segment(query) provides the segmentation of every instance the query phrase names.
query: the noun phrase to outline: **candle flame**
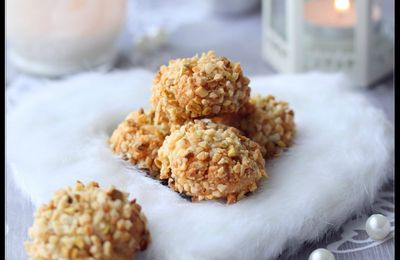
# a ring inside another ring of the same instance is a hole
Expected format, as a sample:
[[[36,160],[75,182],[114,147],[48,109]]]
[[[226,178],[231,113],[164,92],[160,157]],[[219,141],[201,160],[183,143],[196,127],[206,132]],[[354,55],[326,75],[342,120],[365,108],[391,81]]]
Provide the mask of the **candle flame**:
[[[350,0],[334,0],[334,5],[335,9],[341,12],[347,11],[350,7]]]

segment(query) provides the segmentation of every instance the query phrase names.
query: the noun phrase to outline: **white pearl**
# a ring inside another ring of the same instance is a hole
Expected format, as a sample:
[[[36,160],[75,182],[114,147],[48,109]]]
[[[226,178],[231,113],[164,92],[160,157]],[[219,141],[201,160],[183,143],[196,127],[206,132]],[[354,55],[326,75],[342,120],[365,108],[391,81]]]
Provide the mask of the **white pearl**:
[[[374,214],[369,217],[366,223],[366,231],[369,236],[373,239],[377,240],[381,240],[385,238],[390,232],[390,223],[388,219],[383,215],[379,214]]]
[[[309,259],[310,260],[335,260],[335,258],[333,254],[328,250],[323,248],[320,248],[315,250],[310,254]]]

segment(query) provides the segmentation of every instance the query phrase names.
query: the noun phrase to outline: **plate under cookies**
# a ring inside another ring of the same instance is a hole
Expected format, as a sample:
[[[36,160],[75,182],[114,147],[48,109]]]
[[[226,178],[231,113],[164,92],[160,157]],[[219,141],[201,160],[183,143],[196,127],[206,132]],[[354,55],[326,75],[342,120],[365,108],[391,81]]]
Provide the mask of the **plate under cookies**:
[[[294,250],[304,242],[315,240],[329,230],[339,227],[346,219],[372,202],[378,189],[390,177],[390,170],[393,166],[394,130],[382,112],[377,110],[359,94],[351,90],[342,76],[312,73],[303,75],[282,75],[270,77],[250,77],[252,94],[273,95],[279,100],[288,101],[295,114],[297,133],[293,146],[278,158],[267,162],[267,171],[270,178],[263,181],[255,193],[233,205],[227,205],[213,201],[192,203],[113,155],[106,141],[118,123],[124,119],[128,113],[140,107],[149,108],[150,88],[153,74],[142,69],[108,74],[91,73],[78,75],[63,81],[50,82],[23,96],[16,107],[7,116],[7,155],[17,185],[37,206],[51,198],[53,192],[62,187],[74,184],[77,179],[86,182],[94,180],[104,187],[112,184],[128,192],[137,199],[148,219],[152,242],[147,251],[138,255],[138,259],[269,259],[277,256],[285,249]]]

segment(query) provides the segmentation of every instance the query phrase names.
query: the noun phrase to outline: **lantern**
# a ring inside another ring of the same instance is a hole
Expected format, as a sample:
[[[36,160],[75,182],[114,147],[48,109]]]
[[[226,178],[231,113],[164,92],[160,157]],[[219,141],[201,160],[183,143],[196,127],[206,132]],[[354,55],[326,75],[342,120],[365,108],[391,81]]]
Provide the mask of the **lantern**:
[[[365,0],[263,0],[262,4],[263,12],[263,58],[277,70],[284,73],[295,73],[316,70],[328,72],[346,72],[358,86],[369,86],[393,71],[394,53],[393,18],[394,7],[383,13],[384,8],[383,1]]]

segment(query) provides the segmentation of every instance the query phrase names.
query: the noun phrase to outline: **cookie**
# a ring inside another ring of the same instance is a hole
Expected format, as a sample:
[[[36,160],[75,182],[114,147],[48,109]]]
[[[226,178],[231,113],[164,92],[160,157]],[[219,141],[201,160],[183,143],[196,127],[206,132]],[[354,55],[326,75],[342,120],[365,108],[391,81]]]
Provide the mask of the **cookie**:
[[[189,58],[171,60],[168,65],[161,66],[153,81],[151,101],[152,106],[156,113],[155,121],[182,124],[191,119],[216,116],[216,115],[228,113],[236,113],[243,104],[247,103],[250,95],[249,79],[243,75],[243,72],[239,63],[235,63],[224,57],[217,57],[212,50],[207,53],[203,53],[200,58],[196,56]]]
[[[150,174],[152,176],[157,178],[159,174],[159,168],[154,164],[154,160],[157,156],[157,151],[161,146],[165,138],[165,136],[169,134],[171,126],[165,123],[156,124],[154,121],[155,114],[153,110],[145,111],[142,108],[129,114],[126,118],[116,129],[109,140],[110,145],[114,153],[120,156],[125,160],[126,160],[142,169],[147,170]]]
[[[276,101],[275,97],[270,95],[264,97],[259,95],[251,98],[249,103],[244,106],[240,111],[240,113],[216,117],[212,119],[215,122],[223,123],[237,128],[247,137],[256,142],[261,146],[261,152],[266,159],[272,158],[278,155],[292,144],[295,132],[294,112],[289,107],[287,102],[280,101]]]
[[[240,134],[237,129],[213,122],[207,119],[197,120],[187,122],[177,130],[173,131],[165,140],[158,152],[158,156],[155,161],[160,168],[160,179],[168,179],[168,185],[174,190],[191,197],[193,201],[201,200],[220,199],[226,199],[227,203],[233,203],[241,199],[249,192],[257,190],[257,183],[261,178],[266,176],[265,163],[261,153],[259,145],[248,138]]]
[[[41,207],[35,212],[33,225],[29,230],[30,241],[25,242],[25,247],[30,259],[131,259],[137,251],[145,250],[150,242],[150,236],[146,226],[146,219],[141,211],[141,207],[134,200],[128,201],[128,194],[111,187],[105,190],[101,189],[97,183],[93,182],[86,185],[77,182],[74,188],[68,187],[57,191],[49,202]]]

